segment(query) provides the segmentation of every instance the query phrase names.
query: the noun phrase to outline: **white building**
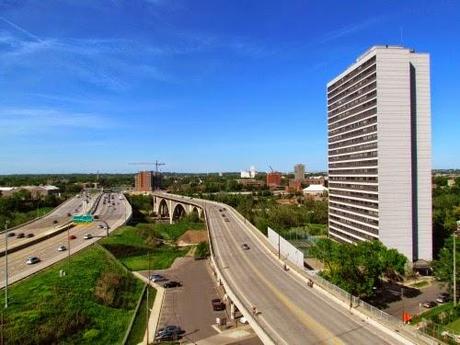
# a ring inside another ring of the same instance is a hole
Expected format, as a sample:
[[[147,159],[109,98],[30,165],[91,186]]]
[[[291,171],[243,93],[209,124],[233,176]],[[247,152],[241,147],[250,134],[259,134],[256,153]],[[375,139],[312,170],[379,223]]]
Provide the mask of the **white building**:
[[[347,242],[378,239],[391,248],[395,248],[413,261],[419,259],[432,260],[431,183],[431,150],[430,67],[429,55],[401,47],[375,46],[359,57],[355,63],[327,84],[328,114],[329,221],[329,234],[335,239]]]
[[[249,170],[247,170],[241,171],[240,177],[243,178],[255,178],[256,174],[257,174],[256,170],[254,166],[251,166]]]
[[[328,188],[327,188],[320,184],[311,184],[311,185],[303,189],[303,194],[306,195],[312,195],[314,196],[323,195],[323,194],[328,192]]]

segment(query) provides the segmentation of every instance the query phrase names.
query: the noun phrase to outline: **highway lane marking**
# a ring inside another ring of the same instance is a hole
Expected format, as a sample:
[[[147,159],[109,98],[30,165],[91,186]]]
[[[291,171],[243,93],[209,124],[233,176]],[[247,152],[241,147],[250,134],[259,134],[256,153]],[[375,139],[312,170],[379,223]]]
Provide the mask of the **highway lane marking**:
[[[258,322],[264,321],[265,327],[269,328],[273,335],[279,338],[283,343],[287,345],[288,343],[284,341],[284,340],[274,328],[264,320],[260,319]],[[218,260],[220,260],[222,266],[225,267],[225,265],[223,261],[223,257],[221,253],[221,247],[214,245],[215,250],[218,255],[216,259],[216,265]],[[230,271],[225,272],[226,277],[225,278],[228,283],[231,282],[234,287],[238,285],[234,281],[234,280]],[[240,302],[245,301],[249,312],[251,304],[249,300],[246,296],[238,296]],[[221,217],[211,217],[209,214],[208,218],[210,223],[216,223],[215,227],[218,228],[220,227],[217,220]],[[211,239],[216,242],[217,236],[213,235]],[[231,249],[227,241],[223,241],[228,248]],[[225,236],[221,233],[218,237],[222,238]],[[214,231],[215,234],[218,231]],[[219,216],[221,215],[217,213]],[[224,275],[224,273],[221,274]]]
[[[245,255],[242,255],[244,259],[257,275],[265,284],[286,307],[291,310],[298,319],[302,323],[308,328],[312,330],[316,335],[320,339],[326,337],[326,341],[333,341],[332,344],[336,344],[345,345],[342,341],[327,329],[307,314],[299,307],[288,297],[278,289],[267,279],[265,277]],[[222,221],[223,225],[227,230],[231,239],[237,248],[239,248],[239,246],[226,223]]]

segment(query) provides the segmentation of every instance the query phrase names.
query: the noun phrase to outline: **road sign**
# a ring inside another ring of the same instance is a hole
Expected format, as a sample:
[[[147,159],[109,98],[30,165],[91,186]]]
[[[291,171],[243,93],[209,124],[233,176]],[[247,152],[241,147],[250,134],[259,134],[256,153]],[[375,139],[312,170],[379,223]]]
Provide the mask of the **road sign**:
[[[72,217],[72,221],[76,223],[90,223],[94,221],[94,217],[90,214],[84,214],[82,215],[75,215]]]

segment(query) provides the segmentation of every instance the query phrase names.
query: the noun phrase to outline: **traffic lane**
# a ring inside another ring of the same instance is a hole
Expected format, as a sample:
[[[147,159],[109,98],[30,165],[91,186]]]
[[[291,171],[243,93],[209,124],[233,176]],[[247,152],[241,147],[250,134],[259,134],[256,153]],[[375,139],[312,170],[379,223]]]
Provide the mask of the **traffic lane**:
[[[31,233],[35,235],[34,236],[30,238],[25,237],[23,238],[12,237],[8,237],[8,246],[11,248],[15,246],[21,245],[25,243],[35,241],[37,236],[46,236],[47,233],[51,233],[55,231],[55,227],[63,226],[64,222],[60,223],[62,224],[59,223],[55,225],[51,223],[53,225],[48,228],[36,228],[35,231],[27,231],[26,235]],[[26,231],[22,228],[17,230],[13,233],[18,234],[16,233]],[[0,250],[4,250],[5,246],[3,242],[0,246]],[[70,217],[69,219],[66,219],[66,221],[70,221]],[[75,200],[79,201],[79,198]],[[49,230],[46,233],[45,230]]]
[[[60,245],[68,246],[67,235],[67,231],[49,239],[8,255],[9,278],[13,278],[15,275],[33,268],[40,269],[49,265],[49,261],[58,257],[62,259],[68,255],[68,251],[62,252],[58,252],[57,249]],[[69,230],[70,235],[76,235],[76,240],[70,240],[70,247],[73,248],[78,246],[86,242],[89,244],[95,241],[91,240],[84,240],[83,237],[85,233],[92,233],[95,238],[101,237],[105,237],[107,231],[104,229],[98,229],[97,224],[92,223],[88,224],[78,225],[76,227]],[[38,256],[41,260],[40,264],[28,265],[25,262],[28,256]],[[109,219],[108,222],[111,227],[122,215],[121,211],[115,214],[112,210],[109,210],[109,214],[113,213],[113,216],[108,218],[114,218],[114,220]],[[3,270],[1,277],[3,280],[1,286],[5,284],[4,278],[5,274],[4,268],[5,264],[5,256],[0,259],[0,265]]]
[[[240,247],[236,248],[229,237],[229,231],[220,217],[214,215],[212,228],[219,233],[220,240],[215,241],[217,252],[223,251],[220,255],[221,261],[226,260],[221,264],[225,267],[222,271],[226,279],[230,284],[232,289],[239,297],[250,311],[253,305],[262,313],[257,316],[257,321],[273,339],[284,344],[318,343],[319,339],[311,329],[305,327],[297,318],[293,318],[291,313],[286,311],[286,307],[279,298],[260,278],[255,270],[243,258]]]
[[[359,318],[349,313],[346,309],[322,296],[319,292],[306,286],[304,281],[290,272],[285,272],[281,266],[271,255],[267,255],[258,242],[256,242],[254,247],[247,251],[247,255],[258,265],[260,269],[269,274],[274,284],[280,287],[287,297],[294,301],[304,310],[310,311],[312,318],[326,327],[331,334],[341,339],[347,343],[361,343],[363,340],[368,339],[370,334],[373,335],[374,343],[379,344],[388,344],[387,340],[384,339],[385,335],[380,333],[376,328],[364,322]],[[233,232],[234,236],[239,236],[240,241],[248,240],[246,231],[240,228],[240,231]],[[331,316],[333,312],[335,321],[332,329],[330,329],[328,322]]]
[[[257,252],[259,243],[255,244],[242,230],[238,231],[238,226],[232,229],[228,229],[228,233],[233,235],[240,234],[238,239],[241,243],[246,241],[252,244],[251,250],[247,251],[253,253],[245,253],[249,256],[253,255],[251,261],[256,263],[257,270],[263,271],[266,275],[270,277],[270,286],[272,283],[279,288],[277,292],[282,291],[292,302],[295,301],[298,305],[299,301],[303,310],[314,310],[314,317],[309,323],[315,323],[315,320],[321,320],[321,324],[326,324],[330,318],[331,312],[335,312],[336,317],[340,314],[336,307],[331,309],[323,307],[325,301],[316,296],[311,296],[311,292],[302,284],[298,286],[293,285],[291,280],[286,278],[286,274],[279,263],[270,264],[274,259],[271,257],[265,257],[265,251],[261,249]],[[354,342],[369,338],[369,330],[364,330],[362,324],[348,320],[351,315],[347,315],[339,322],[334,322],[334,331],[323,329],[317,325],[320,337],[324,340],[328,340],[335,337],[339,337],[347,342]],[[232,219],[229,223],[223,221],[222,225],[230,224],[236,220]],[[378,343],[386,344],[387,342],[380,338]],[[270,324],[277,324],[271,320]],[[292,332],[290,323],[289,328]],[[257,267],[260,265],[266,267]],[[312,343],[315,340],[311,339]]]

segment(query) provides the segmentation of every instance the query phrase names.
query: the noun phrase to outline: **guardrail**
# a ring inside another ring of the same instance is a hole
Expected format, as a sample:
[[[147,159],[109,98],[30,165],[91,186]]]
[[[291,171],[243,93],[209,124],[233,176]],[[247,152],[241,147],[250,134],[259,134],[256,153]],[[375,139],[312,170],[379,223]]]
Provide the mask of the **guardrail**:
[[[14,246],[8,248],[8,254],[10,254],[23,249],[27,247],[38,243],[48,239],[57,235],[61,233],[74,226],[76,225],[74,223],[70,221],[62,225],[57,228],[52,232],[43,236],[37,237],[31,240],[18,245]],[[0,251],[0,257],[6,256],[5,255],[5,250],[1,250],[3,251]]]

